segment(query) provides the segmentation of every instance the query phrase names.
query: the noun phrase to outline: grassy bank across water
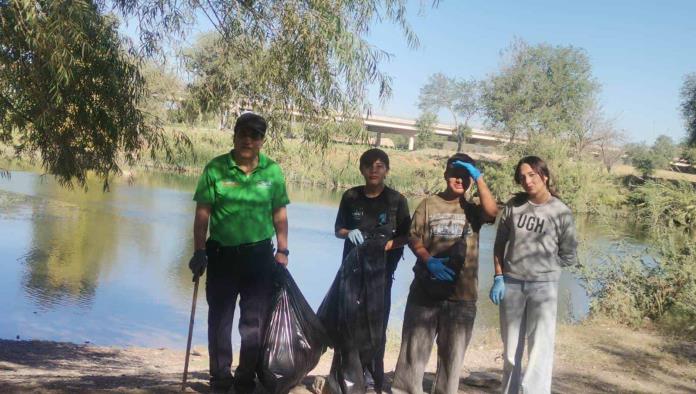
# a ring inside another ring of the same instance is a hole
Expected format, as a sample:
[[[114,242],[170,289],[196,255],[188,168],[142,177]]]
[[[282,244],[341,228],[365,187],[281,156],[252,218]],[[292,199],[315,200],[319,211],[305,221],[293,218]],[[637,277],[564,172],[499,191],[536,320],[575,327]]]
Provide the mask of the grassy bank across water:
[[[363,144],[333,144],[323,151],[311,144],[305,143],[297,139],[285,139],[281,147],[268,142],[263,151],[281,165],[288,181],[300,185],[341,190],[364,182],[358,168],[359,156],[371,146]],[[433,150],[407,152],[395,149],[383,148],[390,157],[391,168],[387,180],[388,184],[405,194],[412,195],[422,195],[440,189],[443,170],[446,159],[452,152]],[[232,146],[232,135],[228,132],[212,129],[168,129],[170,135],[177,131],[183,131],[192,142],[192,152],[179,151],[174,159],[179,168],[163,167],[171,171],[181,171],[198,174],[209,160],[228,151]],[[153,167],[154,161],[143,161],[130,170],[136,172],[140,169]]]

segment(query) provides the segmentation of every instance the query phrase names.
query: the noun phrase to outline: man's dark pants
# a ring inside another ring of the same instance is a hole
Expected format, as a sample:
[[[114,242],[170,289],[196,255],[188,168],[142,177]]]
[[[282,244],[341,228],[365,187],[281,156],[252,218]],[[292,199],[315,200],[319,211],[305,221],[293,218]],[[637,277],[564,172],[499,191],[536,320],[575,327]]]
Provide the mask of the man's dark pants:
[[[235,371],[234,384],[237,393],[251,393],[255,386],[254,380],[259,364],[263,342],[264,328],[271,304],[273,292],[273,271],[275,267],[271,240],[266,240],[257,243],[235,247],[214,248],[208,245],[209,260],[206,287],[206,298],[209,306],[208,319],[208,334],[211,382],[229,379],[232,357],[231,333],[236,303],[238,296],[240,309],[239,329],[241,340],[239,365]]]

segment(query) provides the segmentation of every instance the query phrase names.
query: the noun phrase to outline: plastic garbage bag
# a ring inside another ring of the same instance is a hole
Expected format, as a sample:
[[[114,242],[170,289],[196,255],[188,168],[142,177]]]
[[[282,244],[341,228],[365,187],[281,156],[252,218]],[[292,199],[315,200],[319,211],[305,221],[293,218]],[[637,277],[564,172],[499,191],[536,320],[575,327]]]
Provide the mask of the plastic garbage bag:
[[[324,385],[325,392],[336,394],[365,394],[365,383],[363,377],[364,366],[372,360],[383,339],[384,333],[384,311],[386,260],[384,248],[388,238],[379,232],[365,234],[365,242],[351,250],[343,261],[334,280],[317,313],[333,342],[334,354],[331,370]]]
[[[372,234],[366,234],[364,244],[352,249],[341,264],[336,276],[317,313],[331,340],[339,347],[348,347],[362,351],[372,351],[378,347],[383,335],[385,276],[385,257],[384,246],[389,239]]]
[[[287,269],[282,268],[278,274],[279,285],[266,327],[260,371],[260,383],[272,394],[281,394],[287,393],[303,379],[316,365],[329,344],[329,339],[321,323],[310,306],[305,299]]]

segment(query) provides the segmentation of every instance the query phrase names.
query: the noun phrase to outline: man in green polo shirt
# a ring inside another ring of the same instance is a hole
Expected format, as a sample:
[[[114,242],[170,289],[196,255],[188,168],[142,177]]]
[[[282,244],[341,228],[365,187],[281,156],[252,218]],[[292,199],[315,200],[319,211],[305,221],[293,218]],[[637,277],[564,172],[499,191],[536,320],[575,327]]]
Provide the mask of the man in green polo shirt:
[[[287,242],[288,226],[286,206],[289,202],[283,174],[279,165],[259,151],[263,145],[267,124],[263,117],[253,113],[244,113],[237,119],[234,129],[234,149],[229,153],[216,157],[207,164],[199,180],[194,197],[197,203],[194,224],[194,255],[188,264],[194,275],[202,275],[207,266],[206,296],[209,307],[208,318],[208,330],[211,389],[227,391],[233,384],[237,394],[252,393],[262,344],[265,321],[272,301],[272,273],[276,264],[287,265],[289,252]],[[233,378],[231,372],[232,355],[231,334],[235,306],[238,296],[240,308],[239,328],[241,340],[239,365]],[[275,233],[278,247],[274,254],[271,238]],[[211,234],[206,242],[209,222]]]

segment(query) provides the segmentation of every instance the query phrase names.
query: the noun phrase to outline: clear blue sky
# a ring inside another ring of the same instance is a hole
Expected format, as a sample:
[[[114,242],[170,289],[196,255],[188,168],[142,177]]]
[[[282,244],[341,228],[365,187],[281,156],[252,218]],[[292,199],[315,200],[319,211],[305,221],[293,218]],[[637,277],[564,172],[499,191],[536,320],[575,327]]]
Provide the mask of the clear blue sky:
[[[394,58],[381,68],[393,77],[393,97],[383,107],[378,103],[376,89],[370,95],[375,114],[414,118],[418,116],[417,99],[420,88],[431,74],[438,72],[457,77],[482,79],[497,70],[500,64],[500,51],[506,48],[516,36],[532,44],[544,42],[556,45],[571,45],[585,49],[590,59],[595,77],[601,85],[600,100],[608,116],[616,118],[617,127],[626,130],[630,140],[652,142],[658,134],[667,134],[678,142],[686,135],[679,109],[679,93],[684,75],[696,71],[696,0],[650,1],[607,0],[565,1],[537,0],[518,1],[442,0],[438,8],[432,9],[428,0],[422,15],[418,14],[420,0],[411,0],[409,19],[422,44],[418,50],[409,49],[396,26],[384,23],[375,26],[370,37],[371,43],[393,54]],[[442,121],[449,122],[443,112]]]

